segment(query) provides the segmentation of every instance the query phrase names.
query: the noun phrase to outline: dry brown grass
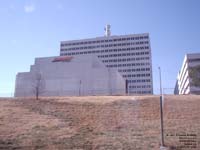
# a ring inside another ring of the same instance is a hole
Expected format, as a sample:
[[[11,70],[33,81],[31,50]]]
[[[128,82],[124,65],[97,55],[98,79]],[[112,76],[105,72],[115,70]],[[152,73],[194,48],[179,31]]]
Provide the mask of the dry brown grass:
[[[160,137],[160,133],[159,96],[92,96],[90,97],[55,97],[43,98],[38,101],[30,98],[28,99],[0,99],[0,149],[49,149],[58,150],[56,149],[75,150],[155,150],[159,149]],[[169,146],[174,147],[174,149],[184,150],[183,145],[188,143],[181,142],[179,134],[192,134],[197,135],[192,144],[195,144],[196,140],[196,147],[191,150],[200,150],[200,96],[166,96],[164,109],[165,133],[166,144]]]

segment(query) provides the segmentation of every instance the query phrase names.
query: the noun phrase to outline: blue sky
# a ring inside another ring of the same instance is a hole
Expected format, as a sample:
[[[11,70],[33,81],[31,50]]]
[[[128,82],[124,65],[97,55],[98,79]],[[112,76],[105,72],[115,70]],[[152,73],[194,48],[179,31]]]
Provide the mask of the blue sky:
[[[185,53],[191,53],[200,52],[200,1],[198,0],[9,0],[0,0],[0,50],[1,54],[0,65],[0,96],[3,93],[13,93],[15,84],[15,76],[17,72],[24,72],[29,71],[30,65],[34,63],[34,58],[59,55],[59,49],[60,41],[103,36],[104,32],[104,27],[107,23],[111,24],[112,35],[118,35],[140,33],[144,33],[148,32],[150,35],[153,61],[154,93],[158,95],[159,87],[158,66],[161,66],[162,71],[163,85],[164,88],[174,88],[177,73],[181,66]]]

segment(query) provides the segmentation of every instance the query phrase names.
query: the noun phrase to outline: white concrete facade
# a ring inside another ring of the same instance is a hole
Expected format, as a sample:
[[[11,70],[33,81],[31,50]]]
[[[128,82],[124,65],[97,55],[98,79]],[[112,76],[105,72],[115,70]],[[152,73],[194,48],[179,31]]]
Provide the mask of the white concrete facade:
[[[74,40],[66,41],[62,41],[60,47],[60,56],[74,56],[81,55],[83,58],[87,54],[93,54],[97,55],[100,60],[108,67],[117,69],[118,71],[128,83],[126,91],[131,94],[153,94],[153,89],[152,68],[152,64],[151,49],[149,36],[148,32],[143,34],[135,34],[115,36],[110,36],[110,33],[108,36],[86,39]]]
[[[190,76],[190,74],[189,72],[192,67],[199,66],[200,64],[200,53],[195,53],[193,54],[187,54],[185,55],[183,63],[181,69],[178,74],[177,79],[176,85],[175,87],[174,94],[197,94],[199,93],[200,95],[200,87],[193,86],[192,83],[191,85],[192,80]]]
[[[125,82],[121,75],[119,74],[117,70],[105,67],[105,66],[96,56],[92,55],[85,55],[84,57],[76,56],[71,57],[68,61],[53,61],[59,59],[66,58],[66,56],[38,58],[35,59],[35,64],[31,66],[30,72],[20,73],[17,74],[16,78],[15,97],[34,96],[35,94],[33,91],[33,85],[32,87],[34,76],[39,73],[40,73],[42,77],[44,85],[42,91],[40,95],[45,96],[70,96],[101,95],[125,95]]]

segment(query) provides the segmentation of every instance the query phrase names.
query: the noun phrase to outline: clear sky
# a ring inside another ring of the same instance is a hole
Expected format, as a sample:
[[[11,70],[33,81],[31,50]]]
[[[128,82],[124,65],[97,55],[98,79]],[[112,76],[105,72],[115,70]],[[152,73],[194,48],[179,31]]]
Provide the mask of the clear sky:
[[[39,57],[54,56],[59,55],[59,49],[60,41],[95,37],[104,35],[104,27],[107,23],[111,24],[112,35],[119,35],[139,33],[144,33],[148,32],[150,34],[153,63],[153,69],[154,93],[158,95],[159,87],[158,65],[162,68],[163,88],[174,88],[177,74],[181,66],[185,53],[191,53],[200,52],[200,0],[8,0],[0,0],[0,57],[0,96],[6,93],[13,93],[14,91],[16,73],[29,71],[30,65],[34,63],[34,58]]]

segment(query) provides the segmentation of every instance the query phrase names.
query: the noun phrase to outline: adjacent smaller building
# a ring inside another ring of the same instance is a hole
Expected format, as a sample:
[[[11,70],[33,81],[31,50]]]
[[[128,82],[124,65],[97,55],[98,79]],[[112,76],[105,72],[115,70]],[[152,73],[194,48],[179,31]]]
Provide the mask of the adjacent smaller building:
[[[181,69],[178,74],[176,83],[175,87],[174,94],[200,94],[200,53],[194,53],[192,54],[186,54],[186,55],[183,62]]]
[[[84,57],[80,56],[65,56],[53,57],[35,58],[35,64],[31,66],[30,72],[18,73],[16,77],[15,97],[31,97],[36,95],[37,89],[41,97],[42,96],[73,96],[96,95],[121,95],[125,94],[125,82],[123,78],[116,69],[111,68],[107,68],[96,56],[92,55],[85,55]]]

